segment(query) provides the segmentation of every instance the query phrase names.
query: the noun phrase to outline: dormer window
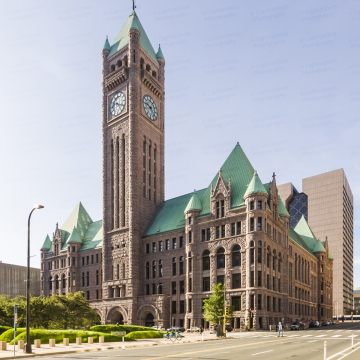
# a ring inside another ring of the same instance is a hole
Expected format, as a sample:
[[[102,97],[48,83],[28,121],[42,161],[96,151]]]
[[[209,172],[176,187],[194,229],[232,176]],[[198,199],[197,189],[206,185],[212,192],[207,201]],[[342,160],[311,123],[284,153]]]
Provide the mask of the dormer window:
[[[262,201],[258,201],[258,204],[257,209],[261,210],[262,208]]]
[[[193,224],[192,223],[192,217],[189,217],[188,220],[189,225]]]
[[[216,203],[216,218],[220,218],[220,203],[218,200]]]
[[[76,252],[75,246],[72,246],[72,252]]]
[[[254,201],[251,201],[250,204],[250,210],[254,210]]]

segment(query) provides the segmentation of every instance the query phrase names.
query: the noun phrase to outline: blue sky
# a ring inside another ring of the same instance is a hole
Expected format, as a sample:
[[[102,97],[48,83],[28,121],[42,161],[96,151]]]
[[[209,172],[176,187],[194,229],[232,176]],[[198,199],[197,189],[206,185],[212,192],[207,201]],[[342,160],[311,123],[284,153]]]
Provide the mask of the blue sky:
[[[359,48],[360,3],[354,0],[330,1],[246,1],[222,0],[193,1],[137,0],[137,13],[154,47],[160,43],[166,60],[166,199],[207,186],[238,140],[263,182],[269,182],[274,170],[279,184],[292,181],[299,191],[302,178],[343,167],[355,198],[354,285],[360,286],[359,204],[360,198],[360,147],[359,143],[360,127],[360,71]],[[3,1],[0,16],[0,36],[3,51],[0,60],[0,110],[1,150],[0,225],[2,230],[0,260],[7,263],[26,265],[27,216],[34,203],[45,204],[45,209],[35,211],[32,220],[32,266],[40,266],[39,249],[48,232],[51,237],[57,221],[61,227],[80,199],[94,221],[102,218],[101,152],[101,50],[107,34],[112,43],[132,9],[132,0],[84,1]]]

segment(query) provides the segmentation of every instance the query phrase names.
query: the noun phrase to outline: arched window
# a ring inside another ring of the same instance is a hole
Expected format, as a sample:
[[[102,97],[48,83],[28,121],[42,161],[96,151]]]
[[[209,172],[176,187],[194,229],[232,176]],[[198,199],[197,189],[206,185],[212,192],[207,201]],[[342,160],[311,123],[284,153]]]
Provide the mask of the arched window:
[[[82,287],[86,286],[85,285],[85,275],[83,271],[82,276]]]
[[[163,277],[163,264],[162,260],[159,260],[159,277]]]
[[[182,255],[179,260],[180,260],[179,263],[179,275],[183,275],[184,273],[184,258]]]
[[[225,252],[224,248],[219,248],[217,252],[217,267],[218,269],[225,268]]]
[[[50,275],[49,280],[49,290],[52,290],[52,278]]]
[[[55,285],[57,291],[59,288],[59,277],[57,274],[55,277]]]
[[[156,278],[156,262],[155,259],[152,263],[152,278]]]
[[[149,73],[151,69],[149,64],[146,65],[146,69]]]
[[[172,276],[176,276],[176,269],[177,271],[176,262],[177,260],[175,256],[172,260]]]
[[[86,275],[86,283],[88,284],[86,284],[88,287],[90,282],[89,277],[89,272],[87,272]]]
[[[66,287],[66,277],[64,273],[62,276],[62,288],[65,289]]]
[[[96,285],[99,285],[99,272],[100,271],[96,270]]]
[[[120,60],[118,60],[117,65],[119,69],[122,65],[122,61]]]
[[[188,269],[189,273],[192,273],[192,254],[190,251],[188,254]]]
[[[240,249],[241,249],[239,245],[235,245],[232,250],[232,267],[241,266],[241,256]]]
[[[152,75],[155,79],[156,77],[156,71],[152,71]]]
[[[149,279],[149,274],[150,270],[149,266],[149,262],[146,262],[146,279]]]
[[[257,251],[258,253],[258,257],[257,261],[260,265],[262,262],[262,242],[260,241],[258,241],[258,247]]]
[[[281,258],[282,256],[280,252],[278,255],[278,271],[280,274],[281,270],[281,265],[282,259]]]
[[[250,247],[254,247],[254,241],[250,241]]]
[[[202,257],[203,261],[203,271],[210,270],[210,254],[209,250],[205,250],[203,253]]]
[[[111,72],[115,71],[115,65],[111,65],[111,69],[110,67],[111,71]]]
[[[274,248],[273,253],[273,270],[276,270],[276,251]]]

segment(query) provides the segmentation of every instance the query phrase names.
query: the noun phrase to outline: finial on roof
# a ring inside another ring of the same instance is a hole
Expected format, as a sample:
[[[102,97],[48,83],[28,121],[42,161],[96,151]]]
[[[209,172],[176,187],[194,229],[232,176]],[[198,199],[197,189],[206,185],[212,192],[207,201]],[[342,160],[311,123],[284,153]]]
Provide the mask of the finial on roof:
[[[238,145],[240,145],[238,141],[237,144]]]
[[[222,168],[220,168],[219,173],[221,176],[222,174]]]
[[[135,4],[135,0],[133,0],[133,9],[134,11],[136,7]]]

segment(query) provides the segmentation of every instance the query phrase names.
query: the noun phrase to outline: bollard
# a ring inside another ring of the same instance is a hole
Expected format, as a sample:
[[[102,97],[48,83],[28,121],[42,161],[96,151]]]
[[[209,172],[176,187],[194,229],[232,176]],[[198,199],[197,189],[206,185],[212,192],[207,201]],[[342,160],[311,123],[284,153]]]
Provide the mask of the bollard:
[[[104,336],[99,336],[99,343],[104,343]]]
[[[124,339],[124,337],[122,337],[122,350],[125,350]]]
[[[49,339],[49,346],[51,347],[55,347],[55,339]]]
[[[34,347],[36,348],[40,348],[41,346],[41,340],[39,339],[35,339],[34,342]]]
[[[88,337],[88,344],[93,344],[93,337]]]
[[[326,360],[326,341],[324,341],[324,360]]]
[[[81,345],[82,343],[82,338],[81,337],[77,337],[76,340],[76,345]]]
[[[18,349],[20,350],[24,348],[24,340],[18,340]]]
[[[7,342],[5,341],[0,341],[0,350],[7,350]]]
[[[69,338],[63,338],[63,345],[65,346],[69,346]]]
[[[203,331],[202,334],[202,341],[204,341],[203,336]]]

